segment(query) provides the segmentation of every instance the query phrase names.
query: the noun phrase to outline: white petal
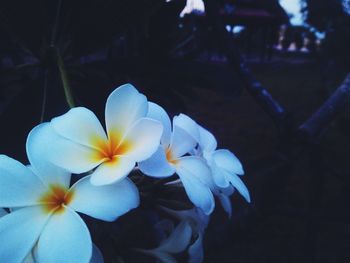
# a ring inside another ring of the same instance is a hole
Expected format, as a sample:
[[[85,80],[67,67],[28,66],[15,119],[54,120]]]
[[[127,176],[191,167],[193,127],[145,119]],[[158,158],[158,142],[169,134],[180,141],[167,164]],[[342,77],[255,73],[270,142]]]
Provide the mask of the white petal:
[[[41,179],[44,184],[49,185],[54,183],[58,183],[66,187],[69,187],[70,183],[71,175],[71,173],[64,169],[59,167],[44,159],[38,159],[33,162],[36,165],[27,165],[28,168]],[[31,155],[34,156],[39,156],[37,155]]]
[[[49,160],[47,154],[49,150],[51,152],[50,145],[45,144],[50,142],[50,138],[55,138],[55,136],[48,136],[46,131],[52,130],[48,128],[48,123],[36,126],[29,134],[27,138],[26,147],[27,154],[29,161],[31,164],[31,168],[35,174],[36,174],[48,185],[52,183],[58,183],[67,187],[69,186],[71,176],[70,172],[55,165]],[[45,136],[47,136],[45,140]]]
[[[184,156],[186,157],[178,158],[176,166],[180,166],[182,167],[196,177],[204,184],[211,188],[213,187],[214,183],[211,176],[211,171],[206,162],[204,159],[196,156]]]
[[[90,147],[94,147],[98,149],[94,142],[97,138],[103,140],[107,140],[106,134],[101,124],[94,113],[88,109],[83,107],[77,107],[73,108],[66,113],[62,115],[51,120],[52,126],[57,133],[65,138],[77,143]]]
[[[94,244],[93,243],[93,247],[92,256],[90,260],[90,263],[104,263],[103,255],[102,254],[98,247]]]
[[[74,191],[74,197],[69,206],[78,212],[86,214],[95,218],[107,221],[113,221],[122,215],[139,205],[139,193],[137,188],[132,181],[127,178],[119,182],[112,184],[101,186],[93,186],[90,181],[90,176],[86,176],[74,184],[71,189]]]
[[[250,196],[249,192],[247,188],[243,182],[240,178],[240,177],[233,173],[230,173],[224,170],[223,171],[225,174],[226,172],[226,175],[231,184],[235,187],[238,191],[246,200],[246,201],[250,203]]]
[[[87,147],[64,138],[56,133],[53,129],[50,123],[44,123],[35,127],[30,133],[27,140],[27,149],[28,157],[35,167],[38,162],[37,160],[43,159],[46,161],[51,162],[55,165],[65,169],[72,173],[81,173],[86,172],[92,169],[103,161],[97,157],[101,155],[97,150]],[[67,177],[64,179],[60,173],[58,174],[46,174],[45,182],[52,180],[57,183],[57,180],[68,181]],[[42,172],[40,175],[45,176]]]
[[[220,149],[220,150],[215,151],[212,156],[215,162],[218,167],[223,168],[228,171],[239,175],[243,175],[244,173],[242,165],[238,159],[233,153],[228,150],[224,149]]]
[[[130,158],[122,156],[118,156],[115,160],[109,162],[105,162],[98,166],[96,170],[91,174],[91,183],[94,185],[99,186],[114,183],[123,179],[128,175],[135,166],[135,161],[130,159]]]
[[[112,92],[107,99],[105,112],[106,124],[108,135],[112,132],[118,132],[122,134],[136,121],[141,118],[146,116],[148,110],[148,106],[147,99],[144,95],[140,93],[130,84],[126,84],[119,87]]]
[[[178,225],[167,239],[166,241],[162,243],[163,244],[154,250],[156,250],[161,252],[174,253],[179,253],[185,250],[187,246],[188,246],[192,235],[192,231],[189,223],[187,220],[183,221]]]
[[[227,196],[223,194],[219,194],[218,197],[222,206],[224,210],[228,215],[229,218],[231,218],[232,214],[232,206],[231,201],[229,197],[230,196]]]
[[[184,155],[192,150],[193,150],[197,143],[195,139],[183,129],[177,126],[173,126],[173,132],[171,138],[171,142],[170,147],[172,154],[174,158],[183,156]]]
[[[14,263],[22,262],[33,248],[38,238],[48,219],[49,215],[42,212],[42,208],[38,205],[33,207],[29,207],[23,208],[8,214],[0,219],[0,256],[1,262]]]
[[[199,144],[201,148],[205,151],[211,152],[215,150],[217,147],[217,142],[213,134],[206,129],[201,126],[198,125],[199,132],[200,136]]]
[[[148,104],[148,110],[147,117],[154,119],[162,123],[163,127],[163,131],[161,139],[161,142],[163,146],[167,147],[170,145],[171,129],[171,121],[168,115],[164,109],[160,106],[154,103],[150,102]]]
[[[175,172],[175,168],[169,164],[166,158],[165,149],[161,146],[159,146],[157,151],[148,159],[142,162],[138,163],[138,166],[143,173],[149,176],[157,177],[158,178],[167,177],[173,175]]]
[[[174,117],[173,122],[173,126],[177,126],[183,129],[184,130],[193,137],[196,141],[197,142],[199,142],[200,136],[198,128],[198,124],[192,119],[188,116],[182,113]]]
[[[150,119],[146,118],[142,118],[135,123],[126,134],[125,138],[122,140],[125,141],[130,142],[131,146],[129,151],[124,155],[136,161],[142,161],[150,157],[158,148],[160,144],[160,139],[162,132],[163,128],[160,122]]]
[[[189,259],[188,263],[202,263],[204,258],[203,243],[203,236],[201,232],[199,232],[196,241],[189,247],[188,251],[189,255]]]
[[[48,190],[39,177],[34,174],[31,170],[19,162],[11,158],[4,155],[0,155],[0,207],[17,207],[33,205],[37,204],[41,194],[45,193]]]
[[[37,260],[41,263],[61,263],[64,258],[64,263],[88,263],[92,255],[92,244],[90,234],[85,224],[79,215],[67,208],[66,208],[63,214],[54,214],[50,219],[42,232],[37,245]]]
[[[216,185],[220,188],[224,188],[229,187],[230,183],[226,176],[226,175],[227,174],[222,171],[223,169],[217,166],[215,162],[212,160],[211,162],[210,160],[210,165],[212,173],[212,177],[215,184]]]
[[[215,204],[213,195],[208,186],[203,183],[192,173],[183,167],[179,166],[176,166],[176,171],[179,176],[187,194],[189,198],[195,206],[199,207],[204,213],[208,215],[214,210]]]

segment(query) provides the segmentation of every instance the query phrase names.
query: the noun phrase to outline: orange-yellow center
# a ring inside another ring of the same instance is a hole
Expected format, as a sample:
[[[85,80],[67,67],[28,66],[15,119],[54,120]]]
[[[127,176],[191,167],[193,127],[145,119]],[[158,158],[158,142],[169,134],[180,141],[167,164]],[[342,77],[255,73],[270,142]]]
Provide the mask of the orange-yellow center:
[[[45,213],[62,213],[64,210],[64,206],[69,205],[69,204],[72,200],[74,196],[74,191],[70,190],[65,187],[58,184],[53,184],[49,186],[49,190],[44,194],[40,197],[39,202],[42,206]]]
[[[131,149],[132,145],[129,141],[125,140],[124,139],[121,143],[121,137],[116,133],[111,134],[113,135],[109,135],[109,139],[105,140],[100,138],[94,138],[92,141],[92,145],[96,146],[97,152],[94,154],[93,159],[96,160],[103,160],[103,162],[113,162],[118,161],[118,156],[123,155],[129,151]]]
[[[169,147],[166,151],[166,158],[168,162],[172,164],[175,164],[179,161],[176,159],[174,159],[173,155],[170,148]]]

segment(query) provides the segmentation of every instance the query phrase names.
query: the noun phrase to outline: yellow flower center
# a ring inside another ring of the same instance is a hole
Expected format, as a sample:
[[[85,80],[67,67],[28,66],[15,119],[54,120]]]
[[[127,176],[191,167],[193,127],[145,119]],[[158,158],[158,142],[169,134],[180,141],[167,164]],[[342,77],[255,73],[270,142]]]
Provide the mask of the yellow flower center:
[[[169,147],[166,151],[166,158],[168,162],[172,164],[175,164],[179,161],[176,159],[174,159],[173,154],[174,153],[172,153],[170,148]]]
[[[74,196],[74,191],[70,190],[63,186],[58,184],[53,184],[49,186],[49,190],[40,197],[39,201],[42,205],[43,209],[45,213],[60,213],[64,212],[65,206],[69,204],[72,200]]]
[[[92,145],[93,145],[98,149],[97,153],[94,154],[93,159],[96,160],[103,160],[103,162],[113,162],[118,161],[118,156],[123,155],[129,151],[131,149],[132,145],[129,141],[125,140],[124,139],[121,143],[121,136],[118,135],[118,133],[114,133],[109,135],[110,139],[106,140],[99,138],[94,138],[92,141]]]

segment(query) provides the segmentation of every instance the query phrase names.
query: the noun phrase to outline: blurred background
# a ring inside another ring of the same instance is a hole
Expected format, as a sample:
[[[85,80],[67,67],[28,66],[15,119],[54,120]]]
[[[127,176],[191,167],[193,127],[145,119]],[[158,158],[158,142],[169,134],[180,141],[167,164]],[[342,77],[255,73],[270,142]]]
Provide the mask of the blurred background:
[[[244,181],[250,190],[252,203],[248,204],[237,194],[232,195],[233,215],[230,220],[218,205],[205,236],[205,262],[350,262],[350,126],[349,93],[338,96],[340,104],[330,104],[336,111],[331,117],[319,116],[321,120],[316,127],[310,118],[341,85],[350,70],[350,0],[172,0],[125,0],[27,1],[13,0],[0,3],[0,152],[27,163],[24,144],[28,133],[35,125],[66,112],[71,105],[90,107],[102,120],[106,98],[115,87],[127,82],[132,83],[151,100],[163,106],[172,116],[181,112],[188,114],[217,137],[220,148],[230,149],[241,161],[245,169]],[[122,246],[142,246],[144,241],[149,241],[147,224],[152,224],[147,213],[137,211],[121,219],[116,233],[122,237],[118,240],[104,235],[111,228],[107,222],[97,227],[92,221],[90,229],[107,262],[149,262],[131,257]],[[135,225],[126,227],[130,216]]]

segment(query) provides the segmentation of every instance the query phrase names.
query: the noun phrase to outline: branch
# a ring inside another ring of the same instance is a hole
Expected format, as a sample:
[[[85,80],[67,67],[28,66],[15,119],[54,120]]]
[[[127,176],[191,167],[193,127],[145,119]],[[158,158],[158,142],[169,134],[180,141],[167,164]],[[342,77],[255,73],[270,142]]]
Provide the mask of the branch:
[[[299,129],[302,133],[306,134],[310,137],[315,137],[320,135],[331,123],[339,113],[343,111],[345,107],[350,105],[350,74],[348,74],[342,84],[338,88],[327,100],[312,116],[299,127]]]

